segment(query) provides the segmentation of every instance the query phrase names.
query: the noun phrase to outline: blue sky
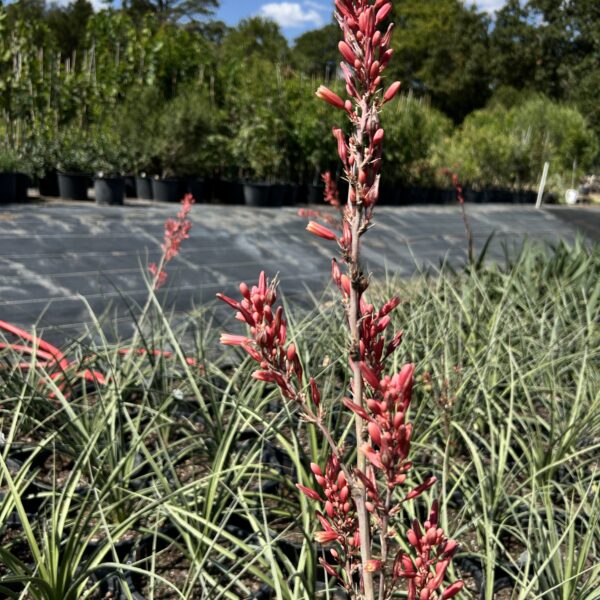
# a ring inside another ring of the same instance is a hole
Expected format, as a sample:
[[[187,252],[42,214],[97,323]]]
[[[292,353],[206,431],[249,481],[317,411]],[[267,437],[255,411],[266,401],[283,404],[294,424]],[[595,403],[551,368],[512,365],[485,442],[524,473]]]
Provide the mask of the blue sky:
[[[221,5],[216,16],[230,25],[235,25],[243,18],[258,15],[274,19],[280,25],[286,37],[293,39],[305,31],[319,27],[329,22],[333,9],[333,1],[329,0],[221,0]],[[504,0],[480,0],[476,3],[484,10],[492,11],[504,5]]]

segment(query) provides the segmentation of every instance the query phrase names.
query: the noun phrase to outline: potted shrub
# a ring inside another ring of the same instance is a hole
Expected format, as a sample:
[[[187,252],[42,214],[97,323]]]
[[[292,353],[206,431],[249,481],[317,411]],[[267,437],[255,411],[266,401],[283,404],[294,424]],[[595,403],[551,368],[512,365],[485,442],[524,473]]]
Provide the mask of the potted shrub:
[[[94,150],[86,133],[76,129],[71,129],[62,134],[59,145],[58,176],[59,191],[61,198],[75,200],[87,200],[90,177],[93,172],[94,162]]]
[[[337,164],[337,156],[335,144],[331,144],[332,129],[335,124],[335,115],[315,99],[312,82],[301,77],[295,76],[286,80],[285,89],[290,132],[289,140],[286,146],[291,154],[290,163],[297,165],[298,175],[305,184],[303,188],[305,192],[301,199],[310,203],[322,204],[325,189],[321,179],[321,174],[326,171],[334,171]]]
[[[127,167],[129,158],[122,142],[117,135],[110,135],[99,132],[94,138],[95,151],[94,168],[94,190],[96,203],[102,205],[123,205],[125,192],[125,180],[123,174]]]
[[[155,151],[152,157],[152,162],[160,175],[152,180],[154,199],[170,202],[180,201],[185,192],[190,191],[199,202],[206,197],[206,177],[216,163],[218,150],[214,135],[215,129],[215,121],[212,103],[203,89],[191,87],[185,89],[177,96],[166,104],[161,112],[158,122],[158,130],[154,142]]]
[[[17,201],[17,178],[16,174],[20,163],[20,159],[17,150],[4,146],[0,148],[0,204],[13,203]]]
[[[37,180],[38,189],[40,197],[58,197],[59,193],[57,171],[57,165],[59,153],[59,141],[57,138],[56,132],[47,128],[36,128],[30,140],[26,143],[25,152],[31,164],[30,171],[30,175]]]
[[[119,132],[123,144],[128,150],[130,157],[127,173],[130,179],[131,195],[144,200],[152,200],[152,175],[157,167],[154,163],[153,158],[156,153],[156,141],[159,131],[159,109],[165,102],[156,87],[132,87],[121,104],[119,104],[111,120],[113,130]]]
[[[231,138],[230,149],[243,183],[244,202],[250,206],[275,207],[281,206],[283,202],[284,188],[281,184],[284,174],[288,169],[289,162],[286,150],[288,142],[288,108],[285,99],[282,77],[274,77],[276,66],[263,58],[253,57],[244,65],[244,69],[233,74],[228,102],[231,111],[228,120],[234,133]]]

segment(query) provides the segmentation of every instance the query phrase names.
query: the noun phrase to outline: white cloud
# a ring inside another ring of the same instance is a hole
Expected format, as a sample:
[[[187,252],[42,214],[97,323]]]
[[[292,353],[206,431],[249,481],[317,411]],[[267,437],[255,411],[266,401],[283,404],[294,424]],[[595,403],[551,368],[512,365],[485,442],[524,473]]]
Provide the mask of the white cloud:
[[[323,24],[323,18],[315,8],[313,2],[307,2],[303,5],[297,2],[270,2],[261,6],[261,16],[271,19],[284,28],[294,28],[303,27],[308,25],[318,27]]]
[[[312,8],[318,11],[331,12],[333,11],[333,7],[328,5],[317,2],[313,0],[305,0],[304,5],[310,8]]]

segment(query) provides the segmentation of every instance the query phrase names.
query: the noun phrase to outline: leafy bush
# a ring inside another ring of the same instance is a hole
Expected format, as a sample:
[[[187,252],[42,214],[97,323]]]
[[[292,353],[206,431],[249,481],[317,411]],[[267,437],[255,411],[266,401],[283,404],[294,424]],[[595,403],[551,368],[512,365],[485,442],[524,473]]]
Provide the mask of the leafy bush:
[[[64,172],[68,172],[86,174],[92,174],[95,166],[95,151],[94,144],[89,131],[74,126],[70,126],[62,131],[59,136],[59,144],[57,168]]]
[[[592,165],[598,150],[598,142],[582,116],[576,109],[539,96],[507,108],[500,104],[494,104],[483,110],[474,112],[466,118],[462,126],[456,130],[439,157],[440,166],[458,165],[463,180],[478,185],[499,185],[517,187],[535,184],[539,178],[544,162],[550,162],[550,172],[557,182],[561,179],[570,180],[572,171],[580,172]]]
[[[332,169],[332,165],[337,165],[338,158],[332,138],[332,129],[336,122],[336,115],[322,102],[318,101],[314,94],[314,82],[303,77],[295,75],[286,79],[285,86],[286,101],[289,118],[289,133],[286,150],[290,158],[291,163],[295,166],[297,178],[315,184],[320,183],[320,177],[323,172]]]
[[[220,148],[222,144],[217,129],[220,119],[214,104],[203,89],[196,87],[189,87],[183,89],[174,99],[165,104],[160,114],[157,124],[158,129],[154,141],[156,149],[155,160],[163,176],[174,175],[207,175],[220,163]]]
[[[386,106],[382,116],[382,124],[385,130],[384,150],[386,167],[384,177],[389,181],[407,184],[418,184],[429,183],[435,178],[435,168],[432,160],[437,148],[441,145],[445,137],[450,134],[452,127],[451,121],[441,113],[430,106],[428,102],[410,94],[401,96]]]
[[[20,171],[22,160],[18,152],[12,148],[4,146],[5,147],[0,147],[0,173],[12,173]]]
[[[279,68],[270,62],[260,58],[254,58],[238,66],[230,73],[231,79],[227,92],[231,135],[231,154],[241,174],[255,180],[275,180],[281,178],[289,169],[288,157],[285,151],[287,140],[287,108],[284,101],[283,78]]]

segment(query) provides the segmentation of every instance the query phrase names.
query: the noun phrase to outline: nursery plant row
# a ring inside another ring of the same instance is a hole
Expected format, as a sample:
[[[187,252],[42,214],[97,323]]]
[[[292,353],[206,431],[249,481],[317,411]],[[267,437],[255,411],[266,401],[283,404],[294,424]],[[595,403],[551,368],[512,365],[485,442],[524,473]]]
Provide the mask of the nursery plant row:
[[[53,171],[36,181],[21,173],[0,173],[0,204],[19,203],[27,202],[32,187],[36,187],[40,198],[48,197],[82,201],[93,199],[99,205],[122,205],[126,197],[163,202],[178,202],[186,193],[190,193],[197,201],[274,208],[299,204],[322,204],[325,186],[313,184],[248,182],[216,178],[189,177],[183,178],[171,178],[149,177],[145,175],[132,176],[94,177],[79,173],[65,173]],[[455,189],[445,188],[381,184],[379,204],[388,205],[449,204],[456,201]],[[465,193],[465,201],[473,203],[535,203],[537,194],[534,190],[514,190],[498,188],[489,188],[478,190],[468,189]],[[348,186],[346,181],[339,179],[337,183],[342,198],[347,195]]]

